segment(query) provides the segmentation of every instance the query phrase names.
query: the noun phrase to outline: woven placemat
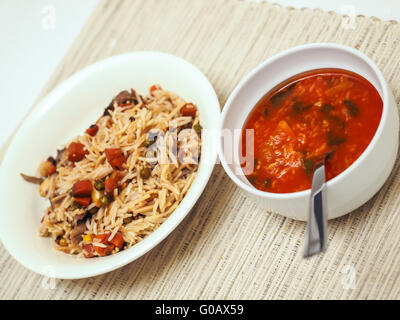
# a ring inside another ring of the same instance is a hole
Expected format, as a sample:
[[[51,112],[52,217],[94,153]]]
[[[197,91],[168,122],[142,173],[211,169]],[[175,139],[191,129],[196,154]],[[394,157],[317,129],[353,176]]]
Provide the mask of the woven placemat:
[[[305,224],[267,212],[245,197],[229,179],[220,165],[216,167],[208,185],[198,203],[184,221],[167,239],[146,255],[121,269],[98,277],[76,281],[58,280],[49,286],[44,278],[25,269],[12,259],[1,245],[0,250],[0,299],[159,299],[289,299],[400,298],[400,201],[398,197],[400,186],[398,161],[392,174],[380,192],[366,204],[354,212],[329,223],[329,249],[326,254],[306,260],[301,257]],[[270,56],[290,47],[306,43],[327,41],[341,43],[360,49],[378,64],[392,88],[398,103],[400,95],[400,24],[359,17],[354,21],[348,21],[342,16],[317,10],[297,10],[264,3],[250,3],[234,0],[153,0],[117,1],[101,1],[41,96],[47,93],[61,81],[85,66],[112,55],[135,50],[159,50],[183,57],[201,69],[214,85],[222,106],[238,81],[255,66]]]

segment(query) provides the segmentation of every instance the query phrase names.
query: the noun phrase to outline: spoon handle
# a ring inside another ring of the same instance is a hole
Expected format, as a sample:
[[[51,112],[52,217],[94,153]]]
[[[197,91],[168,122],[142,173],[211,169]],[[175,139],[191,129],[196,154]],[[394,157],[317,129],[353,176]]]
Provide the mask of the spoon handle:
[[[327,217],[326,200],[325,167],[323,163],[315,171],[313,177],[309,208],[309,213],[305,243],[304,257],[308,257],[317,254],[326,250],[327,244]]]

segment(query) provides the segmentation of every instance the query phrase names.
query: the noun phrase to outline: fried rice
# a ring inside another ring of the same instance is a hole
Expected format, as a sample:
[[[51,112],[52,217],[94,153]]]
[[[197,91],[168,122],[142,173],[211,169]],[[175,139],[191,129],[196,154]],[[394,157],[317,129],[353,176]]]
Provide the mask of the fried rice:
[[[27,181],[40,184],[39,193],[50,200],[50,205],[45,213],[40,226],[40,236],[51,237],[57,250],[89,258],[113,254],[133,246],[157,229],[174,211],[187,193],[196,176],[201,152],[201,127],[199,121],[199,114],[195,105],[187,102],[173,93],[164,90],[159,86],[152,86],[148,95],[144,96],[138,94],[133,90],[120,92],[111,102],[97,122],[89,127],[84,134],[77,137],[58,152],[56,158],[50,157],[41,163],[39,170],[42,178],[23,176]]]

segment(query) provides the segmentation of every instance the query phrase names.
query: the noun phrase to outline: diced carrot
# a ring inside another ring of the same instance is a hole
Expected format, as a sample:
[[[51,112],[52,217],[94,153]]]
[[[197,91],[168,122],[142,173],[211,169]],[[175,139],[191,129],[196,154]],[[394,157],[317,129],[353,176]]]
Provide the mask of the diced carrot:
[[[96,243],[94,242],[100,243],[106,245],[105,249],[104,247],[94,246],[94,250],[101,256],[110,255],[115,247],[119,249],[121,249],[124,243],[124,240],[122,234],[118,232],[116,234],[111,241],[108,241],[109,237],[110,237],[111,233],[103,234],[98,234],[93,236],[93,242]]]
[[[97,246],[94,246],[96,252],[101,256],[105,256],[111,254],[113,250],[116,247],[112,244],[108,244],[105,248]]]
[[[126,160],[124,156],[120,156],[122,157],[114,158],[111,162],[111,166],[112,164],[113,169],[117,170],[121,170],[123,169],[123,165],[126,161]]]
[[[196,115],[197,110],[196,106],[192,103],[186,103],[180,110],[181,115],[184,116],[190,116],[194,118]]]
[[[110,178],[110,177],[105,180],[105,192],[109,194],[111,194],[118,186],[118,180],[113,178]]]
[[[99,127],[95,124],[93,125],[91,125],[86,131],[86,133],[93,137],[96,135],[99,129]]]
[[[122,180],[124,178],[125,174],[123,172],[119,171],[113,171],[113,172],[110,176],[110,178],[112,178],[118,181],[118,182]]]
[[[150,87],[150,91],[149,89],[151,95],[154,96],[153,92],[157,90],[160,90],[161,88],[161,87],[157,85],[154,85]]]
[[[74,198],[74,201],[83,207],[87,207],[89,206],[91,202],[91,198],[90,197],[84,198]]]
[[[68,154],[68,160],[72,162],[77,162],[82,160],[88,152],[85,150],[84,149],[85,146],[84,145],[80,143],[72,142],[69,146],[67,150]]]
[[[72,188],[72,195],[75,197],[88,197],[91,195],[92,189],[92,182],[89,180],[83,180],[75,183]]]
[[[122,152],[123,151],[119,148],[107,148],[109,149],[105,149],[106,156],[109,163],[112,167],[113,169],[117,170],[121,170],[123,169],[123,165],[126,161],[126,159]]]
[[[98,234],[93,236],[93,242],[104,243],[106,242],[109,236],[110,235],[104,234]]]
[[[55,165],[51,165],[48,170],[47,174],[49,175],[47,176],[50,176],[56,172],[56,167]]]
[[[109,159],[114,158],[120,156],[122,152],[120,148],[108,148],[106,150],[105,148],[105,152],[108,160]]]
[[[124,239],[121,233],[119,232],[118,231],[109,243],[113,244],[116,247],[120,249],[121,249],[124,243]]]
[[[95,256],[94,251],[95,253],[93,244],[83,244],[82,249],[83,247],[84,252],[84,256],[87,258],[91,258]]]

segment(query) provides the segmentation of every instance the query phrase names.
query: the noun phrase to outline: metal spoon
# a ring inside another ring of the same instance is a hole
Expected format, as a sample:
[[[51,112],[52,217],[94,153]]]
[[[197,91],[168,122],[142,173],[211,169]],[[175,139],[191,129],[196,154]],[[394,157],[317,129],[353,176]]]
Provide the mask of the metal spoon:
[[[313,176],[309,208],[309,214],[305,242],[305,246],[303,256],[306,257],[310,257],[314,255],[325,251],[327,246],[327,222],[326,195],[325,160],[329,155],[328,153],[319,164],[318,163]]]

